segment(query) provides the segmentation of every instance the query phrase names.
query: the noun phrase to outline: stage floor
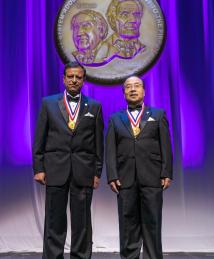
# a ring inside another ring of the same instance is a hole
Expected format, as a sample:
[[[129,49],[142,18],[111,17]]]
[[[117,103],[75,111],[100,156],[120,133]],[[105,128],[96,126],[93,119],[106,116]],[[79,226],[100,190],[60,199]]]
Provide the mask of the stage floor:
[[[169,254],[164,254],[164,259],[214,259],[214,253],[167,253]],[[36,253],[28,254],[16,254],[10,253],[8,254],[0,254],[0,258],[3,259],[40,259],[42,258],[41,254],[34,254]],[[115,253],[94,253],[92,257],[92,259],[120,259],[120,258],[119,254]],[[69,259],[69,254],[65,254],[65,259]]]

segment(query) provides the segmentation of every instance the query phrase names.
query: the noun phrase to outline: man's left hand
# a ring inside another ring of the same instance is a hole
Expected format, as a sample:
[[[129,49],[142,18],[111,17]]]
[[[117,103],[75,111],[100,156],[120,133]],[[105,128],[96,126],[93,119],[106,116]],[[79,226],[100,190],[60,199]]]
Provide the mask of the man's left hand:
[[[171,179],[169,178],[163,178],[162,180],[161,178],[161,183],[163,190],[167,189],[170,185],[171,183]]]
[[[99,187],[100,178],[96,176],[94,176],[94,181],[93,188],[96,189]]]

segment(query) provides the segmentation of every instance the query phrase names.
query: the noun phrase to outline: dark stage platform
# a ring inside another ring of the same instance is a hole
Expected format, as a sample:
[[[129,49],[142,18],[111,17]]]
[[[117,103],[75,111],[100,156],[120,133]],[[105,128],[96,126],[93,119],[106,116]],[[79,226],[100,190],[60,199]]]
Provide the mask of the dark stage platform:
[[[168,254],[164,254],[164,259],[214,259],[214,253],[166,253]],[[11,253],[7,254],[0,254],[0,258],[3,259],[40,259],[42,258],[41,254],[30,253],[22,254],[16,254]],[[118,259],[120,258],[119,254],[115,253],[94,253],[92,257],[92,259]],[[69,259],[69,254],[65,254],[65,259]]]

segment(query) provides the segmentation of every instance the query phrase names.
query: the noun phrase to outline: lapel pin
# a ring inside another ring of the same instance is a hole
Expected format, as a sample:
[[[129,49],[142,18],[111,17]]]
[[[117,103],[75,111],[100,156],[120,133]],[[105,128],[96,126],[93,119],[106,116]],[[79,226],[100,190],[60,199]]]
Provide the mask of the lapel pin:
[[[87,103],[85,103],[85,106],[87,106]]]

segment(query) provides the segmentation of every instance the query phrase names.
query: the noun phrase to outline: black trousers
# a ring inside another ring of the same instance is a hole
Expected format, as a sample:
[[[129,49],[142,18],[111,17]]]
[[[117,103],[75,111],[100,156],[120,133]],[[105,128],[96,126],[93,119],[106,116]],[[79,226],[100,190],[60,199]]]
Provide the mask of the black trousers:
[[[162,194],[162,188],[158,188],[146,187],[140,186],[137,182],[130,188],[126,189],[122,189],[119,191],[118,198],[119,223],[120,235],[120,252],[121,258],[125,259],[139,259],[140,255],[140,251],[143,243],[143,259],[163,259],[162,250],[161,234],[162,212],[162,205],[163,201]]]
[[[67,226],[67,217],[66,212],[69,192],[70,190],[70,202],[71,224],[71,244],[70,259],[90,259],[92,252],[92,237],[91,214],[91,205],[93,189],[88,187],[79,187],[74,184],[72,180],[69,180],[65,185],[61,186],[46,186],[46,202],[45,221],[43,253],[43,259],[63,259],[65,240],[66,240]]]

